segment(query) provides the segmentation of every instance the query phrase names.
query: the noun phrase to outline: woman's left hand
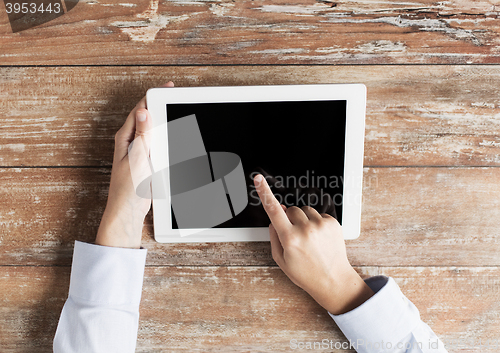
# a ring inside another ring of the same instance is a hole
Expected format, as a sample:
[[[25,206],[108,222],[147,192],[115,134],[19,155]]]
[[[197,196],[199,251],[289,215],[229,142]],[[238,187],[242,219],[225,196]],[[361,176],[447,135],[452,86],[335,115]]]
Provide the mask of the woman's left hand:
[[[129,114],[124,124],[115,135],[115,146],[107,204],[99,227],[95,243],[99,245],[132,248],[140,248],[144,219],[151,206],[151,199],[138,196],[133,180],[133,168],[148,164],[148,160],[134,160],[132,164],[129,152],[129,146],[136,138],[141,137],[147,153],[138,154],[139,158],[146,159],[149,154],[149,146],[151,137],[149,133],[152,127],[152,119],[146,105],[146,97],[144,97]],[[168,82],[160,87],[174,87],[173,82]]]

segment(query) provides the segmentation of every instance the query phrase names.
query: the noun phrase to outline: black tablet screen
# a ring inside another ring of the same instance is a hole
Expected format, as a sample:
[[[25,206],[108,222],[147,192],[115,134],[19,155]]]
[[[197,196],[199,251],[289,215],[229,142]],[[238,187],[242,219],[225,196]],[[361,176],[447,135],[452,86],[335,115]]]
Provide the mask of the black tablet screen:
[[[309,205],[322,212],[335,216],[341,222],[342,208],[346,113],[346,101],[281,101],[279,102],[168,104],[166,108],[168,122],[194,114],[207,152],[232,152],[240,157],[246,181],[248,197],[248,204],[238,215],[214,227],[221,228],[267,227],[270,222],[257,195],[252,178],[258,172],[265,174],[278,200],[288,207]],[[169,128],[169,156],[176,147],[171,145],[172,137]],[[173,210],[172,210],[172,228],[179,229]]]

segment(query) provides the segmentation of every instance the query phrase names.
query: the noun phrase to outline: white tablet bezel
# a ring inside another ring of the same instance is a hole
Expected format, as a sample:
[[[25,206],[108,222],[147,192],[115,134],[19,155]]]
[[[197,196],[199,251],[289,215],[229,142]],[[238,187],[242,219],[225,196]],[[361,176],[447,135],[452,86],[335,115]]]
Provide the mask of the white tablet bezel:
[[[342,222],[344,239],[356,239],[360,233],[364,143],[366,100],[366,87],[362,84],[312,84],[304,85],[249,86],[152,88],[147,91],[147,107],[153,119],[153,128],[166,124],[166,105],[173,103],[211,103],[244,102],[296,101],[346,100],[346,125]],[[156,241],[167,243],[265,241],[269,241],[269,231],[267,227],[245,228],[210,228],[181,238],[178,229],[172,229],[168,172],[162,176],[152,175],[154,234]],[[166,128],[161,130],[159,137],[156,132],[150,148],[150,157],[153,165],[168,166],[168,155],[167,132]],[[155,198],[155,190],[160,190],[167,198]]]

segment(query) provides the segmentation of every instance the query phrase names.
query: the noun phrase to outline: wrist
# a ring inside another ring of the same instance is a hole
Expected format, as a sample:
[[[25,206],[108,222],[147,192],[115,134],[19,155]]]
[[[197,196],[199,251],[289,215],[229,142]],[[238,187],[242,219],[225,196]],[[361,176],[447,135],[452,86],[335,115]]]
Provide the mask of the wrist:
[[[135,248],[140,248],[141,242],[144,217],[133,217],[115,212],[107,208],[106,207],[97,234],[95,244],[100,245],[116,247]]]
[[[338,315],[346,313],[358,307],[375,294],[371,289],[350,265],[340,275],[331,280],[332,284],[325,299],[321,305],[333,315]]]

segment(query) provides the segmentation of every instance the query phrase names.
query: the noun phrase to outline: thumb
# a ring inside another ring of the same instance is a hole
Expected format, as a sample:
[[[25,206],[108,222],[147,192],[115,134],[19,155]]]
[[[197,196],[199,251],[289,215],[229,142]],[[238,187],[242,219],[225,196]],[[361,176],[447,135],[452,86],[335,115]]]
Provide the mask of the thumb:
[[[150,141],[151,140],[150,133],[152,123],[152,119],[147,109],[139,109],[136,111],[135,122],[136,122],[135,127],[135,133],[134,140],[142,137],[142,141],[143,145],[146,150],[146,154],[149,155]]]
[[[136,119],[135,130],[135,138],[147,134],[151,127],[152,120],[148,110],[146,109],[141,108],[136,110],[136,114],[135,121]]]
[[[149,183],[152,173],[149,162],[149,150],[152,120],[147,110],[140,108],[135,113],[135,131],[134,138],[128,149],[128,159],[133,185],[137,195],[143,198],[151,198],[151,192]]]

